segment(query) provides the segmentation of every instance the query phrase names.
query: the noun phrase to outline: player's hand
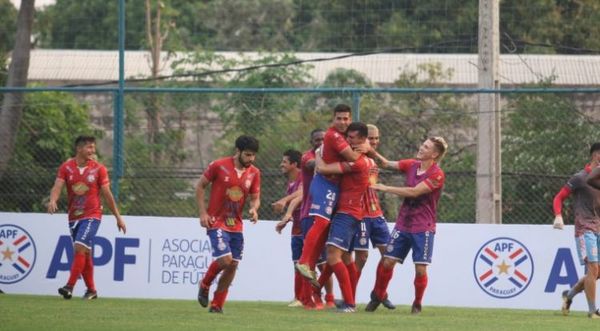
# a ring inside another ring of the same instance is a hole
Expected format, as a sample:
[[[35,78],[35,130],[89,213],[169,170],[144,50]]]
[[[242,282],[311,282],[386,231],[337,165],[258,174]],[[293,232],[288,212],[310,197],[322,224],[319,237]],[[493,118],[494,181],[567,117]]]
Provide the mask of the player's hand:
[[[54,201],[50,200],[47,204],[47,209],[48,213],[52,214],[56,212],[58,209],[56,201]]]
[[[249,211],[250,217],[250,221],[255,224],[257,223],[258,219],[258,214],[256,210],[257,209],[251,208]]]
[[[126,225],[121,216],[118,216],[116,217],[117,221],[117,226],[118,230],[124,234],[126,234]]]
[[[370,185],[370,188],[374,188],[373,189],[385,192],[387,188],[387,186],[383,184],[379,183],[375,183],[375,184]]]
[[[202,227],[209,228],[214,222],[214,220],[207,214],[209,213],[201,213],[200,218],[200,224]]]
[[[562,230],[564,227],[564,223],[563,219],[561,215],[556,215],[556,216],[553,223],[553,228],[556,229]]]
[[[282,200],[279,200],[271,204],[272,207],[275,212],[275,213],[279,214],[282,213],[286,205]]]
[[[281,232],[285,227],[287,225],[288,221],[289,218],[285,218],[285,217],[279,222],[278,222],[275,228],[276,231],[280,234],[281,234]],[[288,216],[286,213],[286,217]]]

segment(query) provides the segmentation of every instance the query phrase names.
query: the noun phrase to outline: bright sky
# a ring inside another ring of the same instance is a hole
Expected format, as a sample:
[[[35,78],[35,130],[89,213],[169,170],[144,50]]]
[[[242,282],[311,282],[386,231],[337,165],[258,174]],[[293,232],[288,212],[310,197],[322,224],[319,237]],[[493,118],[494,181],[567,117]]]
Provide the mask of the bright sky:
[[[55,3],[55,0],[35,0],[35,7],[37,8],[45,6],[51,4]],[[19,9],[21,1],[19,0],[10,0],[15,6],[18,10]]]

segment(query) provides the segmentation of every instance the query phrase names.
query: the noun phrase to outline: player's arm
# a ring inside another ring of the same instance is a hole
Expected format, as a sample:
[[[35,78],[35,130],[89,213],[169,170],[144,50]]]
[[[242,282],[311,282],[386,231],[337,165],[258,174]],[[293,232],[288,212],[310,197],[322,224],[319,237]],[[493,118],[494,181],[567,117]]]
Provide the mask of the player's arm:
[[[382,155],[375,151],[373,151],[373,155],[374,154],[376,159],[379,160],[380,164],[381,164],[382,168],[391,169],[395,169],[395,170],[399,169],[399,161],[391,161],[386,158]]]
[[[258,220],[258,210],[260,206],[260,194],[258,191],[257,193],[253,193],[249,194],[250,201],[249,206],[250,221],[255,224]]]
[[[553,209],[555,217],[553,224],[554,229],[563,229],[564,223],[562,216],[562,208],[563,202],[571,195],[571,190],[569,186],[565,185],[561,189],[555,196],[553,200]]]
[[[292,214],[301,203],[302,201],[302,193],[298,196],[291,200],[286,211],[285,215],[281,218],[280,222],[276,225],[276,230],[279,234],[287,224],[288,223],[293,220]],[[295,192],[299,191],[302,192],[302,187],[301,187]]]
[[[126,226],[121,216],[117,206],[113,195],[110,189],[110,184],[107,183],[101,186],[101,192],[103,197],[106,202],[109,209],[115,217],[117,221],[117,226],[120,232],[121,230],[125,235],[126,231]]]
[[[319,173],[325,175],[337,174],[341,174],[346,173],[351,171],[351,165],[347,162],[336,162],[328,164],[323,161],[319,154],[316,158],[316,163],[315,170]]]
[[[350,146],[349,146],[340,151],[340,155],[347,161],[352,162],[358,160],[359,157],[363,154],[370,152],[372,150],[368,144],[369,143],[367,143],[357,146],[356,150],[355,150]]]
[[[403,197],[411,198],[415,198],[428,193],[432,192],[432,188],[425,184],[425,182],[421,182],[414,187],[400,187],[388,186],[380,183],[374,184],[369,187],[383,192],[390,193]]]
[[[597,167],[591,171],[586,180],[586,183],[592,187],[596,189],[600,190],[600,167]]]
[[[47,205],[47,209],[48,213],[52,214],[57,211],[58,207],[57,206],[57,202],[60,196],[63,187],[65,182],[62,178],[56,178],[53,186],[50,192],[50,196],[49,201]]]
[[[206,188],[210,185],[210,182],[203,174],[196,186],[196,197],[199,210],[200,219],[200,223],[202,227],[206,227],[207,228],[212,225],[213,221],[211,217],[208,215],[205,200],[205,192]]]
[[[302,195],[302,191],[301,190],[297,190],[292,193],[282,198],[271,204],[271,205],[273,209],[276,213],[282,213],[284,209],[287,204],[294,199]]]

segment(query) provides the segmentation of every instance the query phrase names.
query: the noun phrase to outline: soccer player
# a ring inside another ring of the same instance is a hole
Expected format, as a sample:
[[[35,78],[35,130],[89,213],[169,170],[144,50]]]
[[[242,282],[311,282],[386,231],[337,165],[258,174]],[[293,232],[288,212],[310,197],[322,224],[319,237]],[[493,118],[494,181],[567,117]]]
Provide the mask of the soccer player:
[[[383,257],[390,235],[386,220],[383,214],[377,192],[372,188],[368,188],[364,203],[365,211],[365,216],[362,223],[360,223],[360,230],[354,243],[355,261],[359,279],[368,258],[369,240],[371,241],[372,245],[378,249]],[[368,130],[368,141],[373,151],[376,151],[379,144],[380,138],[379,130],[375,125],[367,124]],[[378,182],[379,168],[375,162],[371,162],[370,175],[369,180],[371,185]],[[387,309],[394,309],[396,308],[388,298],[383,298],[382,303]]]
[[[309,213],[312,202],[310,194],[310,187],[314,176],[315,164],[316,150],[321,147],[324,139],[325,132],[321,129],[316,129],[311,132],[311,148],[302,155],[301,163],[302,185],[302,198],[300,218],[301,218],[301,227],[304,241],[314,222]],[[321,295],[320,291],[313,297],[313,289],[311,283],[302,277],[301,286],[301,301],[304,307],[308,309],[320,308],[319,304],[321,300]],[[323,284],[326,290],[325,300],[328,307],[335,307],[334,300],[332,281],[329,280]],[[325,267],[325,257],[324,250],[322,250],[321,257],[316,263],[322,273]]]
[[[235,275],[238,265],[242,258],[244,242],[243,233],[242,211],[247,197],[250,201],[248,210],[251,222],[256,223],[258,219],[258,210],[260,206],[260,170],[253,165],[259,148],[259,141],[252,136],[242,135],[235,140],[235,154],[212,162],[201,177],[196,188],[196,195],[199,208],[201,226],[207,228],[207,233],[210,239],[214,258],[199,286],[198,301],[204,307],[208,306],[210,286],[218,274],[222,272],[208,312],[217,313],[222,313],[229,287]],[[207,209],[205,203],[205,189],[211,184],[210,198]]]
[[[596,288],[596,281],[599,276],[599,260],[598,251],[600,247],[600,208],[600,191],[593,188],[597,183],[597,168],[600,164],[600,143],[594,143],[590,149],[590,163],[582,170],[572,176],[554,198],[553,207],[555,218],[552,226],[556,229],[563,229],[564,223],[562,216],[562,202],[573,193],[573,206],[575,218],[575,241],[580,263],[586,266],[586,275],[569,290],[562,292],[563,303],[562,310],[564,315],[568,315],[573,297],[582,290],[585,292],[588,305],[588,317],[596,319],[600,317],[600,313],[597,308],[595,300]],[[593,169],[594,173],[590,174]]]
[[[300,203],[302,199],[302,178],[300,168],[302,155],[298,150],[289,149],[284,152],[280,166],[282,174],[286,176],[288,180],[286,192],[286,196],[273,204],[274,209],[281,204],[289,204],[287,211],[281,220],[276,226],[276,230],[279,234],[291,220],[292,223],[291,238],[291,245],[293,266],[298,260],[301,254],[303,243],[300,214]],[[298,272],[294,270],[295,274],[294,283],[294,298],[289,306],[294,307],[301,306],[301,291],[302,279]]]
[[[421,145],[415,159],[408,159],[397,161],[389,161],[379,154],[378,156],[385,168],[395,169],[404,173],[406,177],[405,187],[393,187],[375,183],[372,188],[397,195],[404,198],[398,214],[396,223],[384,256],[378,266],[375,286],[371,294],[371,300],[366,307],[365,311],[373,311],[388,297],[387,288],[393,274],[393,269],[396,262],[403,263],[410,250],[412,250],[412,258],[415,265],[415,298],[410,312],[417,315],[422,309],[422,299],[428,282],[427,267],[431,262],[436,227],[437,207],[446,176],[438,164],[444,156],[447,150],[447,144],[442,137],[431,137],[424,141]]]
[[[364,200],[369,184],[369,173],[374,161],[362,154],[355,162],[340,162],[325,164],[317,156],[317,173],[328,175],[334,174],[343,175],[340,184],[340,194],[336,212],[333,217],[327,242],[327,264],[332,270],[338,280],[344,301],[344,306],[340,307],[340,312],[355,312],[355,295],[358,273],[351,255],[355,239],[360,229],[364,214]],[[368,135],[368,128],[364,123],[354,122],[347,127],[347,141],[353,147],[364,143]]]
[[[338,200],[340,174],[324,175],[316,173],[310,185],[311,204],[309,214],[313,219],[314,223],[306,235],[302,254],[296,268],[302,276],[316,283],[314,270],[316,262],[324,247],[328,232],[330,219]],[[346,161],[356,161],[362,153],[353,150],[346,140],[345,135],[346,130],[351,122],[351,108],[344,104],[340,104],[333,108],[333,118],[332,125],[325,134],[321,152],[323,161],[327,163],[332,163]],[[368,144],[362,147],[365,151],[369,150]]]
[[[68,160],[59,167],[56,179],[50,193],[50,198],[46,209],[51,214],[57,211],[57,203],[63,187],[66,183],[68,203],[68,218],[71,237],[74,243],[74,255],[69,278],[65,286],[58,289],[58,293],[65,299],[70,299],[77,281],[82,275],[87,288],[83,298],[89,300],[98,298],[93,276],[93,257],[91,253],[95,237],[100,225],[102,214],[102,207],[100,199],[100,193],[115,217],[118,229],[125,234],[126,226],[120,214],[111,191],[109,178],[106,167],[95,160],[96,146],[94,136],[78,136],[75,141],[75,157]]]

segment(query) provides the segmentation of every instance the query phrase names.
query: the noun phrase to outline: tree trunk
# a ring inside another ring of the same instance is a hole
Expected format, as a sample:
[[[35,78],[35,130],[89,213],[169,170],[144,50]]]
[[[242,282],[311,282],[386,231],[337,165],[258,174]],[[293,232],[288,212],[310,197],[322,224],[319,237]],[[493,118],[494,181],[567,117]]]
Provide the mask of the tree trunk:
[[[7,80],[6,87],[24,87],[27,83],[31,44],[30,40],[34,15],[34,8],[35,0],[22,0],[19,11],[17,22],[17,27],[14,50],[13,49]],[[13,154],[17,134],[22,114],[24,98],[23,93],[6,93],[4,97],[0,111],[0,177],[1,179]]]

